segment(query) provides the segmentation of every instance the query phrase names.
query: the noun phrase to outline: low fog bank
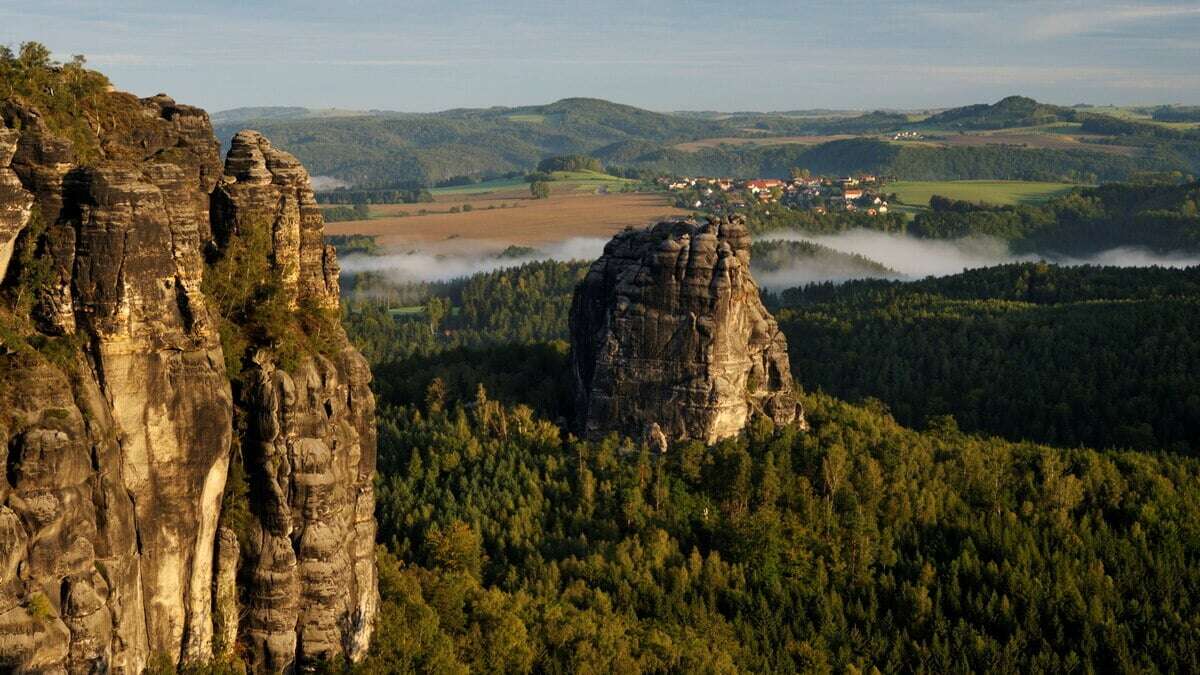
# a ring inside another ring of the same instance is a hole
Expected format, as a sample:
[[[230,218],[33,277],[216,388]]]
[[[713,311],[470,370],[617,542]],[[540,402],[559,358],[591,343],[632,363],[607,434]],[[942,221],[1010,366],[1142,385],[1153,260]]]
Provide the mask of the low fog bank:
[[[542,260],[594,260],[602,254],[608,238],[580,237],[544,245],[516,254],[495,250],[466,254],[437,254],[416,250],[405,253],[392,253],[381,255],[350,255],[340,261],[342,272],[349,274],[368,272],[384,273],[394,282],[444,282]]]
[[[319,192],[337,190],[335,189],[350,187],[349,183],[343,180],[330,176],[323,176],[319,175],[311,177],[311,185],[314,191]]]
[[[842,253],[863,256],[868,262],[819,254],[797,258],[794,264],[768,271],[755,270],[756,279],[763,288],[778,290],[812,283],[869,278],[916,279],[931,276],[947,276],[971,269],[1015,262],[1045,261],[1066,265],[1143,266],[1186,267],[1200,265],[1200,254],[1157,254],[1146,249],[1122,247],[1085,257],[1075,257],[1035,254],[1013,255],[1004,241],[992,237],[974,236],[956,240],[926,240],[906,235],[864,230],[853,230],[835,235],[808,235],[797,232],[774,232],[757,236],[760,241],[809,241]],[[444,282],[540,260],[594,260],[600,256],[608,238],[578,237],[513,253],[512,249],[503,254],[497,250],[482,250],[472,253],[434,254],[417,250],[383,255],[349,255],[340,262],[343,273],[379,272],[396,282]],[[888,268],[884,272],[870,260]]]
[[[1004,240],[983,236],[973,236],[955,240],[919,239],[906,234],[886,233],[860,229],[834,235],[808,235],[797,232],[772,232],[760,236],[760,240],[810,241],[844,253],[860,255],[893,270],[896,274],[884,274],[870,269],[861,274],[845,273],[845,269],[836,269],[829,275],[821,277],[822,267],[809,260],[797,260],[795,267],[772,272],[769,282],[760,279],[763,286],[775,288],[827,281],[839,282],[854,278],[880,278],[913,279],[957,274],[965,270],[1010,263],[1044,261],[1065,265],[1089,265],[1131,267],[1158,266],[1180,268],[1200,265],[1200,254],[1180,253],[1159,254],[1143,248],[1129,247],[1114,248],[1091,256],[1078,257],[1047,254],[1012,254]]]

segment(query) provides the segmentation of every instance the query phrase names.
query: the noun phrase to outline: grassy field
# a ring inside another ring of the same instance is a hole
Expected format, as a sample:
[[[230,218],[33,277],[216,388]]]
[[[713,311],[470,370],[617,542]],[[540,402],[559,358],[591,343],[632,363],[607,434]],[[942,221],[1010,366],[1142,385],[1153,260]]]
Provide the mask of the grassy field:
[[[1066,183],[1011,181],[899,181],[885,185],[885,192],[895,192],[902,203],[909,205],[927,205],[931,196],[938,195],[954,199],[1002,205],[1009,205],[1038,203],[1068,192],[1076,186]]]
[[[480,194],[524,187],[528,186],[523,178],[502,178],[468,185],[433,188],[429,190],[435,197],[459,195]]]
[[[603,173],[590,171],[566,172],[552,172],[551,192],[573,191],[594,191],[602,187],[609,190],[616,189],[632,181]],[[506,192],[516,196],[520,192],[528,193],[528,184],[524,178],[503,178],[469,185],[435,188],[429,190],[439,202],[444,198],[453,198],[469,195]]]
[[[538,124],[545,122],[545,115],[537,114],[512,114],[514,115],[509,115],[507,119],[511,121]]]

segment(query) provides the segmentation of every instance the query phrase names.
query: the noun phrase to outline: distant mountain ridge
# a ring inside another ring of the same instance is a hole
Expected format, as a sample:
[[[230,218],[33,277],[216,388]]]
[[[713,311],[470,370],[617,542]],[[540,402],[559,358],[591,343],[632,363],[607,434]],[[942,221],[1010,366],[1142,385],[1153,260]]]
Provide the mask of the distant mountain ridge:
[[[959,178],[1119,180],[1137,171],[1192,170],[1200,163],[1200,152],[1175,146],[1149,147],[1121,156],[1089,147],[1070,150],[1035,148],[916,148],[887,143],[887,136],[900,131],[984,131],[1068,122],[1108,123],[1112,134],[1125,135],[1127,123],[1104,114],[1042,103],[1030,98],[1012,95],[997,102],[946,109],[922,119],[904,112],[882,110],[857,114],[820,110],[774,113],[697,111],[661,113],[595,98],[569,98],[543,105],[455,109],[431,113],[380,111],[318,110],[294,107],[240,108],[213,115],[216,134],[225,143],[241,128],[257,128],[299,158],[316,174],[363,186],[422,186],[462,175],[491,176],[533,169],[545,157],[568,154],[594,155],[609,165],[675,173],[780,176],[797,166],[824,171],[875,171],[917,179],[955,179]],[[700,152],[682,152],[673,146],[696,139],[856,136],[840,146],[829,143],[707,148]]]

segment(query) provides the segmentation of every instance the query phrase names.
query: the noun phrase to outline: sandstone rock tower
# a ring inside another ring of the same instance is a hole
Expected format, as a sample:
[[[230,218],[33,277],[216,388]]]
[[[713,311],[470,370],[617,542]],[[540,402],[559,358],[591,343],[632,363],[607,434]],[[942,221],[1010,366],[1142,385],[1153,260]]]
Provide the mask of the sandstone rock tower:
[[[765,414],[781,425],[804,419],[794,396],[785,339],[759,297],[757,286],[750,273],[750,237],[743,220],[736,218],[701,223],[693,220],[663,222],[644,230],[627,230],[613,238],[575,291],[570,318],[576,412],[581,432],[592,439],[614,431],[664,447],[667,440],[697,439],[708,443],[739,433],[752,414]]]
[[[206,276],[242,235],[262,227],[275,301],[296,315],[333,316],[338,304],[337,263],[322,241],[322,222],[302,166],[254,133],[239,134],[223,167],[207,113],[161,96],[145,99],[103,90],[82,102],[68,129],[20,97],[0,101],[0,320],[0,431],[8,470],[0,479],[0,669],[24,672],[140,672],[153,657],[193,664],[234,651],[236,641],[256,668],[278,672],[326,656],[360,657],[369,641],[376,604],[372,476],[375,463],[374,406],[365,362],[333,320],[318,341],[300,325],[293,331],[303,338],[290,353],[240,324],[253,318],[253,303],[234,316],[206,292]],[[246,476],[240,518],[228,513],[231,466]]]

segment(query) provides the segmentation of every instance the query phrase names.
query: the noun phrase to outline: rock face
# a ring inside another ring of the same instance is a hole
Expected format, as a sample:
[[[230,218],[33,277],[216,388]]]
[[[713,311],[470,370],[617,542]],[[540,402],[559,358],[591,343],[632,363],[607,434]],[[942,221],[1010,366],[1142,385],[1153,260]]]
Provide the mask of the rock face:
[[[264,353],[257,356],[242,400],[249,422],[243,448],[258,509],[244,554],[247,609],[244,629],[253,662],[275,671],[286,667],[298,656],[302,662],[348,653],[353,659],[366,654],[377,597],[374,558],[375,537],[373,479],[375,460],[374,402],[368,386],[371,374],[364,358],[341,337],[341,347],[329,356],[310,354],[289,372]],[[305,171],[292,155],[276,150],[257,132],[242,132],[234,137],[214,202],[219,237],[257,227],[270,227],[272,271],[281,282],[284,306],[294,309],[304,305],[335,311],[339,303],[334,247],[324,245],[322,217]]]
[[[375,463],[374,403],[368,387],[369,370],[336,324],[323,336],[323,345],[284,365],[269,344],[251,344],[246,362],[231,361],[222,342],[220,303],[203,292],[207,257],[220,257],[226,237],[253,222],[271,228],[268,256],[289,308],[337,311],[337,261],[322,240],[322,221],[302,166],[254,133],[240,134],[223,166],[207,114],[160,95],[145,100],[112,91],[90,123],[101,156],[80,160],[71,141],[54,133],[35,107],[16,99],[0,102],[0,269],[4,284],[5,322],[17,325],[0,352],[0,430],[8,470],[0,482],[0,668],[28,672],[141,672],[151,658],[196,664],[240,649],[257,669],[280,671],[333,655],[361,656],[367,647],[376,606],[372,477]],[[233,465],[245,466],[248,514],[237,524],[221,513]]]
[[[665,449],[667,441],[692,439],[710,443],[739,433],[753,414],[765,414],[780,425],[804,420],[794,396],[785,339],[759,297],[758,288],[750,273],[750,237],[743,220],[736,218],[702,223],[690,220],[660,223],[645,230],[627,230],[613,238],[576,289],[569,318],[578,423],[581,434],[593,439],[615,431]]]

